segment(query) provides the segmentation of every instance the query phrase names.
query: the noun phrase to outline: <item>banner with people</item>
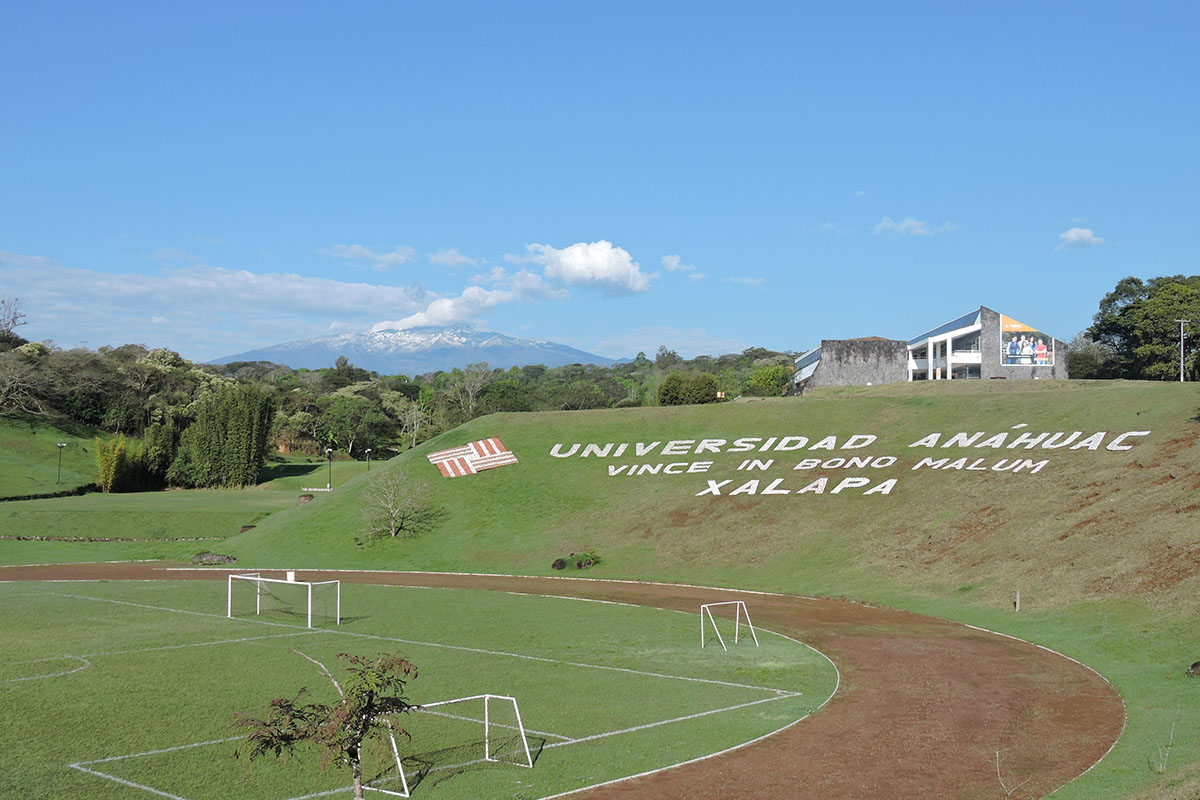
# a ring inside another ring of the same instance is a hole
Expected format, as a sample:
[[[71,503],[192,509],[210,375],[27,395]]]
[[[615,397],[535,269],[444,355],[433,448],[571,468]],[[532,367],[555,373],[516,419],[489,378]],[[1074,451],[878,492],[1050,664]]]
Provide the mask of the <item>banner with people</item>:
[[[1053,366],[1055,357],[1054,338],[1014,319],[1001,315],[1001,364],[1008,366]]]

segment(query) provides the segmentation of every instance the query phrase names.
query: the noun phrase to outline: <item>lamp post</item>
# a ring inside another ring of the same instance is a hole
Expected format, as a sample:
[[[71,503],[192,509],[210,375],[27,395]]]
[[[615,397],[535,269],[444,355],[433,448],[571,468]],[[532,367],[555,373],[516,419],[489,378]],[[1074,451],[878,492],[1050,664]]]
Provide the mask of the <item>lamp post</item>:
[[[1179,339],[1180,345],[1180,380],[1182,383],[1185,379],[1184,370],[1184,341],[1187,336],[1185,329],[1191,320],[1185,319],[1178,319],[1174,320],[1180,325],[1180,335]]]
[[[55,484],[61,484],[61,461],[63,448],[67,447],[67,443],[62,443],[57,443],[58,453],[58,476]]]
[[[331,491],[332,485],[332,448],[326,448],[325,451],[328,460],[329,466],[329,476],[327,486],[327,490]]]
[[[367,462],[367,471],[370,472],[370,462],[371,450],[372,449],[368,448],[365,450]]]

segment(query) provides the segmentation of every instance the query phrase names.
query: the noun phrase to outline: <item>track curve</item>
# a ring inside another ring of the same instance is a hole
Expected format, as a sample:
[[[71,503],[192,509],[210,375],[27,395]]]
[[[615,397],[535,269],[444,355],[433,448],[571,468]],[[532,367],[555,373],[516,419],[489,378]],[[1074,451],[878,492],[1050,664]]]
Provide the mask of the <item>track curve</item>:
[[[1003,794],[997,777],[996,752],[1000,751],[1002,775],[1009,787],[1026,780],[1020,795],[1041,797],[1087,770],[1106,754],[1123,731],[1126,709],[1117,691],[1097,673],[1068,658],[1017,639],[918,614],[842,601],[689,586],[587,579],[424,573],[302,570],[298,578],[309,580],[336,578],[347,582],[461,588],[592,598],[694,612],[702,602],[745,599],[756,623],[807,642],[831,657],[842,673],[842,687],[826,707],[809,719],[754,744],[722,755],[611,785],[582,790],[570,796],[592,800],[647,800],[725,797],[805,800],[994,798]],[[176,567],[158,562],[0,567],[0,580],[76,580],[223,579],[230,570]]]

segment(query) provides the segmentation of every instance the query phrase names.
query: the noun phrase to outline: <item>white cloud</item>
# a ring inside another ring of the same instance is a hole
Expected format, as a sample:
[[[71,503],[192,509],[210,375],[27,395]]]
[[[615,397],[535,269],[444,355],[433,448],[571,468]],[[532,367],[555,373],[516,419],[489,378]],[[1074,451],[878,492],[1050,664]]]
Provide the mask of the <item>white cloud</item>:
[[[549,285],[539,274],[523,269],[511,274],[501,267],[494,267],[489,273],[473,276],[472,285],[467,287],[457,297],[435,297],[422,310],[400,319],[380,321],[371,326],[373,330],[403,329],[424,326],[447,326],[473,324],[485,313],[496,306],[521,300],[532,301],[540,299],[554,301],[570,298],[567,290]]]
[[[512,261],[537,263],[543,266],[546,277],[559,280],[568,285],[594,286],[610,294],[626,294],[647,292],[650,288],[649,280],[627,251],[605,240],[590,243],[575,243],[561,250],[545,244],[534,243],[526,247],[531,255],[524,257],[509,257]]]
[[[488,310],[498,305],[509,302],[517,298],[517,292],[505,289],[488,289],[478,285],[466,287],[458,297],[440,298],[433,301],[423,310],[398,320],[380,322],[372,326],[372,330],[403,329],[424,326],[452,326],[472,322]]]
[[[481,259],[472,258],[464,255],[454,248],[442,249],[435,253],[429,254],[428,259],[429,263],[452,267],[469,266],[477,266],[481,261]]]
[[[927,236],[954,230],[956,226],[952,223],[946,222],[935,228],[930,228],[927,223],[910,217],[898,222],[886,216],[872,228],[874,234],[893,233],[904,236]]]
[[[762,285],[766,283],[766,279],[761,277],[745,276],[739,276],[735,277],[722,278],[723,281],[753,286]]]
[[[1104,238],[1096,236],[1091,228],[1073,227],[1058,235],[1061,243],[1054,249],[1059,250],[1070,247],[1084,247],[1097,246],[1104,243]]]
[[[705,273],[697,272],[693,272],[688,274],[688,279],[693,282],[697,282],[705,279],[706,275]]]
[[[387,271],[410,261],[415,257],[416,251],[410,246],[398,246],[389,252],[377,252],[357,244],[336,244],[320,251],[337,258],[355,261],[365,261],[370,263],[373,268],[382,271]]]
[[[661,260],[662,265],[668,272],[675,271],[690,271],[695,270],[695,266],[690,264],[685,264],[681,263],[681,258],[678,254],[664,256]]]
[[[96,346],[136,342],[172,348],[193,359],[204,360],[272,344],[326,334],[333,321],[352,329],[367,329],[384,308],[403,313],[415,312],[428,304],[429,295],[420,285],[388,286],[347,282],[282,273],[255,273],[200,264],[165,267],[153,274],[113,274],[64,266],[52,260],[0,251],[0,272],[4,278],[6,292],[20,297],[31,324],[21,332],[29,338],[53,338],[69,343],[85,340]]]

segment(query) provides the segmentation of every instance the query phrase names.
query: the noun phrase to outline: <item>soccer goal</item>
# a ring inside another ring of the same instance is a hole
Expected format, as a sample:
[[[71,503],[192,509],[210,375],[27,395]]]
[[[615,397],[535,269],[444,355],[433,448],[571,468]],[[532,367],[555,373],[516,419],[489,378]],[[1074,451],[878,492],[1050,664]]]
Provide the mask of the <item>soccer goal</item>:
[[[740,628],[743,617],[757,648],[759,644],[744,601],[727,601],[700,605],[701,647],[705,647],[706,617],[724,651],[728,650],[714,616],[712,610],[714,608],[730,606],[735,606],[735,621],[734,642],[738,643],[740,636]]]
[[[532,769],[534,763],[517,702],[513,697],[487,694],[421,704],[402,720],[414,752],[402,755],[396,741],[394,729],[389,725],[387,739],[394,768],[389,764],[385,773],[363,784],[364,790],[391,796],[409,797],[411,789],[428,774],[461,772],[493,763],[505,763]]]
[[[314,618],[330,620],[340,625],[340,581],[296,581],[295,571],[287,571],[287,578],[276,578],[264,577],[258,573],[228,575],[227,600],[227,617],[232,618],[236,615],[269,615],[286,619],[304,618],[306,626],[312,629]]]

